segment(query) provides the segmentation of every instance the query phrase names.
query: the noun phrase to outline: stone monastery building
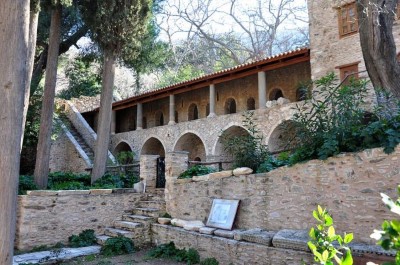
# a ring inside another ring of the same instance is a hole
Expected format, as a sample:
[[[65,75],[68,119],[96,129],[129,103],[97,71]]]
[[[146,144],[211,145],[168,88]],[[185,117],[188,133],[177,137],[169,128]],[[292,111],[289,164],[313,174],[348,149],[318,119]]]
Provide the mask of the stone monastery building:
[[[271,152],[279,152],[285,148],[287,137],[290,133],[291,118],[294,112],[293,108],[303,97],[300,89],[303,84],[321,77],[332,71],[342,80],[350,74],[360,77],[366,77],[365,67],[360,46],[356,9],[354,1],[340,6],[334,5],[334,1],[316,0],[308,0],[310,27],[310,46],[293,50],[260,60],[248,63],[148,92],[113,103],[110,149],[110,158],[121,151],[134,151],[138,159],[143,155],[153,155],[163,158],[169,151],[189,151],[189,160],[206,162],[223,160],[226,156],[219,140],[221,133],[226,132],[236,135],[248,133],[242,125],[242,112],[250,110],[254,111],[257,124]],[[64,127],[65,133],[53,143],[52,150],[51,171],[70,170],[80,172],[92,166],[92,150],[95,143],[98,109],[86,110],[67,101],[65,108],[65,114],[72,126]],[[393,32],[397,47],[400,51],[400,21],[396,20],[393,28]]]

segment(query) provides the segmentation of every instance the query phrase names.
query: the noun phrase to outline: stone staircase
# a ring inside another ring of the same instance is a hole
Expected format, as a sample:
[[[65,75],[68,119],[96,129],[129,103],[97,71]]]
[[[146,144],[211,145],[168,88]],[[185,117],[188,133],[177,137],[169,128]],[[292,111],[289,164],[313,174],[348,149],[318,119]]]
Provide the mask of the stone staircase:
[[[114,221],[111,227],[106,227],[103,235],[97,235],[97,244],[103,245],[108,238],[120,236],[124,236],[133,240],[135,245],[138,246],[146,245],[151,243],[151,224],[156,222],[158,217],[166,212],[165,207],[165,203],[163,190],[159,189],[156,193],[148,194],[144,200],[139,201],[138,205],[139,206],[125,212],[120,218]]]
[[[85,141],[77,130],[64,113],[60,113],[59,116],[60,119],[64,124],[67,128],[68,130],[86,154],[90,160],[91,164],[93,164],[94,154],[94,153],[91,147]]]

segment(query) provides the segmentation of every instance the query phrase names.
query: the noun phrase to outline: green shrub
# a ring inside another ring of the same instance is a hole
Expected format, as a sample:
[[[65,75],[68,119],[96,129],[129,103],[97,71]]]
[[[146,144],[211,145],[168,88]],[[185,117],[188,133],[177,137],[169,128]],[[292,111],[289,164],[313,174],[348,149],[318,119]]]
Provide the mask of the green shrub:
[[[134,183],[138,182],[138,177],[133,175],[127,175],[123,174],[115,175],[110,174],[106,174],[94,182],[92,186],[94,188],[132,188]]]
[[[200,265],[219,265],[219,262],[214,258],[207,258],[205,259],[200,262]]]
[[[172,216],[168,213],[167,212],[163,214],[159,217],[166,218],[172,218]]]
[[[185,262],[189,265],[193,264],[197,264],[200,262],[200,258],[199,254],[196,250],[191,248],[187,250],[183,249],[177,249],[175,246],[174,242],[171,241],[170,243],[160,245],[152,249],[146,254],[146,258],[150,259],[161,258],[173,259],[179,262]]]
[[[94,230],[90,229],[86,229],[88,230],[84,230],[78,235],[73,235],[68,238],[70,246],[73,247],[84,247],[93,245],[97,242]]]
[[[248,133],[239,136],[235,135],[231,135],[228,133],[221,133],[220,140],[224,148],[224,150],[233,156],[233,161],[234,167],[248,167],[256,171],[261,164],[265,161],[269,159],[270,155],[267,146],[263,144],[263,136],[257,127],[253,119],[254,112],[245,112],[243,115],[243,126],[247,129]]]
[[[53,172],[49,174],[48,183],[48,188],[52,190],[60,190],[81,189],[88,189],[90,186],[91,178],[89,174],[77,174],[70,172]]]
[[[69,182],[53,183],[51,189],[54,190],[84,190],[89,188],[82,183],[83,182],[73,181],[67,181]]]
[[[325,209],[323,209],[318,204],[317,210],[313,210],[313,217],[317,220],[318,224],[316,226],[311,228],[309,234],[311,241],[308,241],[308,245],[314,256],[314,260],[320,264],[333,265],[335,260],[338,264],[345,265],[352,265],[353,263],[351,252],[347,245],[352,241],[353,237],[353,233],[345,234],[343,238],[339,235],[336,235],[335,230],[333,224],[333,219]],[[339,244],[339,248],[334,247],[336,242]]]
[[[105,243],[102,247],[101,250],[101,254],[108,256],[119,255],[132,253],[134,250],[134,244],[132,240],[123,236],[117,236],[119,237],[115,237],[107,239]]]
[[[384,152],[392,152],[396,146],[400,141],[400,108],[395,106],[399,106],[400,102],[390,103],[391,107],[391,115],[386,114],[390,111],[384,109],[382,105],[378,105],[372,113],[367,113],[364,108],[367,94],[366,82],[362,80],[351,80],[350,85],[337,86],[338,82],[334,74],[332,73],[316,81],[317,91],[312,98],[306,101],[307,107],[300,105],[297,106],[297,111],[294,115],[294,120],[297,124],[296,128],[297,132],[295,138],[301,140],[297,141],[298,147],[290,158],[290,164],[313,159],[324,159],[342,152],[353,152],[362,150],[367,148],[384,147]]]
[[[257,173],[269,172],[275,169],[289,164],[289,158],[290,160],[289,154],[288,152],[284,152],[282,153],[276,157],[272,156],[269,156],[265,161],[261,163],[257,169]]]
[[[194,176],[200,176],[215,172],[216,170],[212,168],[200,165],[196,165],[181,173],[178,177],[178,179],[192,178]]]
[[[396,265],[400,264],[400,219],[394,220],[389,221],[385,220],[382,225],[382,230],[374,230],[374,234],[371,234],[371,238],[378,240],[378,244],[386,250],[396,250],[396,256],[394,262],[384,263],[384,265]],[[387,207],[394,213],[400,216],[400,184],[397,189],[399,196],[395,202],[389,197],[385,194],[381,193],[382,200]]]
[[[25,175],[21,175],[19,178],[18,195],[25,195],[27,190],[36,190],[38,189],[37,186],[34,181],[34,177],[32,176]]]
[[[120,151],[116,156],[116,158],[119,164],[124,165],[130,164],[133,163],[135,155],[135,153],[131,151]]]

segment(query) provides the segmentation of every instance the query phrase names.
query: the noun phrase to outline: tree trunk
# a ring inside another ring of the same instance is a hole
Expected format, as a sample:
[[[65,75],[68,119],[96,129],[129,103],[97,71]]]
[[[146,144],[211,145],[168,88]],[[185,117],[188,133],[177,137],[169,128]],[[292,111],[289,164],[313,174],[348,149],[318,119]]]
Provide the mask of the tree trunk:
[[[359,32],[362,51],[367,70],[372,83],[375,88],[381,88],[392,92],[394,96],[400,99],[400,65],[397,60],[396,47],[392,31],[396,4],[399,0],[374,0],[371,4],[370,0],[357,0],[357,10],[360,28]]]
[[[0,70],[0,139],[0,264],[5,265],[12,264],[14,243],[16,216],[16,204],[20,157],[20,146],[21,142],[24,100],[24,92],[26,83],[28,50],[29,4],[29,0],[2,0],[0,3]]]
[[[29,36],[28,59],[28,65],[27,74],[26,85],[24,93],[25,98],[24,99],[24,105],[23,118],[22,131],[24,131],[24,129],[26,121],[26,117],[29,105],[30,89],[33,71],[34,59],[36,44],[37,34],[37,30],[39,14],[40,13],[35,10],[31,10],[30,14],[29,27]],[[22,134],[21,139],[21,147],[22,149],[23,138],[24,134]]]
[[[98,122],[97,135],[97,139],[94,152],[95,153],[94,162],[91,178],[92,183],[96,180],[104,175],[106,168],[108,148],[110,137],[110,132],[112,112],[112,105],[113,91],[115,71],[115,63],[116,57],[112,51],[106,50],[104,55],[104,59],[102,81],[102,90],[100,104],[100,108]]]
[[[47,187],[47,183],[49,171],[50,150],[51,142],[52,124],[56,83],[57,77],[57,69],[60,37],[61,21],[61,17],[62,9],[60,3],[52,10],[49,43],[49,47],[45,83],[42,106],[38,145],[37,150],[37,155],[34,174],[35,178],[35,183],[42,189]]]

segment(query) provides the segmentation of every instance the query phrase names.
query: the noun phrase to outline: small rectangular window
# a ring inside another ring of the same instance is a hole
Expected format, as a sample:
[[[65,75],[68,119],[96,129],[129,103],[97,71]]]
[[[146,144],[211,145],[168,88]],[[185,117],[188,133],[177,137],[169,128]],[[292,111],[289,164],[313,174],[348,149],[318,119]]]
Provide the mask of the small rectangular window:
[[[340,79],[341,81],[345,80],[343,84],[347,85],[351,79],[351,78],[355,78],[358,79],[358,63],[360,62],[357,62],[357,63],[345,65],[343,66],[337,67],[340,71]]]
[[[338,13],[339,29],[339,33],[340,37],[341,37],[353,34],[358,32],[358,24],[357,13],[356,4],[355,2],[343,6],[339,8]]]

